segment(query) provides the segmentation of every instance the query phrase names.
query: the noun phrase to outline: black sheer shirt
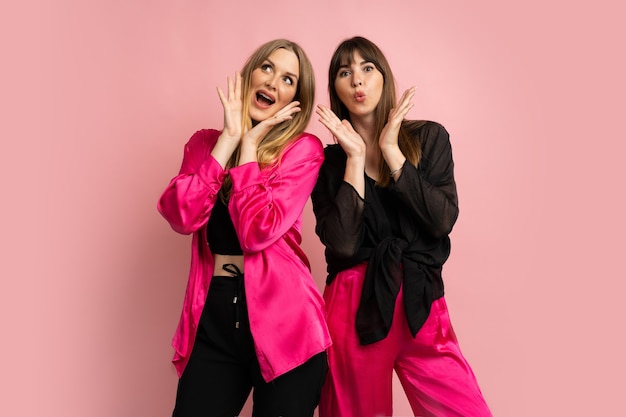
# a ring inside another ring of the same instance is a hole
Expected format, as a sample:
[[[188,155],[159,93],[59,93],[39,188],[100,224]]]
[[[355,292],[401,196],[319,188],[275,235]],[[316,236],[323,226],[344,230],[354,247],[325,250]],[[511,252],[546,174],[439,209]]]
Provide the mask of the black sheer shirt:
[[[338,273],[363,262],[368,262],[356,322],[361,344],[373,343],[386,337],[390,328],[396,298],[403,285],[403,300],[411,333],[415,336],[429,315],[432,302],[444,295],[442,268],[450,253],[449,234],[458,216],[458,205],[451,146],[448,133],[442,125],[429,121],[405,121],[402,126],[408,129],[412,139],[420,142],[422,155],[417,167],[406,161],[398,180],[383,188],[378,186],[373,179],[365,176],[365,199],[361,198],[354,188],[343,180],[347,156],[338,143],[325,147],[325,157],[316,186],[312,194],[313,209],[316,217],[316,232],[324,246],[327,265],[327,285],[331,285]]]

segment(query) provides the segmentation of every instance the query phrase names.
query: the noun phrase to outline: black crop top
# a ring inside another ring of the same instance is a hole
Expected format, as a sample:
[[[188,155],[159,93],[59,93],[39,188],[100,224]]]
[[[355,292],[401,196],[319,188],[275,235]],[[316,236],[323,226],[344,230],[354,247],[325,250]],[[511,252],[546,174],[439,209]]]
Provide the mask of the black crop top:
[[[227,208],[219,196],[212,210],[207,226],[207,238],[208,244],[213,254],[230,255],[243,255],[233,223]]]

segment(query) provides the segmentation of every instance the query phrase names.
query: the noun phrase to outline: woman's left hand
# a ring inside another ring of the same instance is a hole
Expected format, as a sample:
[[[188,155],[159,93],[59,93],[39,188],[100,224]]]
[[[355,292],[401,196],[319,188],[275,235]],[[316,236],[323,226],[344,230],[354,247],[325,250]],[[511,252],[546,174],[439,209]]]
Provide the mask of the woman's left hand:
[[[252,128],[243,134],[242,141],[250,145],[254,144],[256,147],[269,131],[275,126],[285,121],[293,118],[293,115],[301,110],[299,101],[292,101],[272,116],[262,121],[261,121]]]
[[[398,136],[402,122],[410,109],[414,106],[411,101],[415,93],[415,87],[411,87],[404,92],[396,107],[392,108],[389,114],[387,123],[381,132],[379,139],[379,145],[382,151],[390,147],[398,147]]]
[[[258,145],[268,132],[275,126],[285,121],[293,118],[293,115],[301,110],[299,101],[293,101],[288,104],[277,112],[273,116],[261,121],[249,130],[245,131],[242,137],[241,142],[240,156],[239,163],[243,164],[254,161],[257,161],[257,153]]]

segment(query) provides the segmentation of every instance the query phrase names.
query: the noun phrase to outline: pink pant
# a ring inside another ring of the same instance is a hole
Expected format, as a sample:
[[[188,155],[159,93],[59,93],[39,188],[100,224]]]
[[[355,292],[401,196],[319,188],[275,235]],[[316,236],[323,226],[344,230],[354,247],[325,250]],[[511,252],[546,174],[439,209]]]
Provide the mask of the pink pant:
[[[472,370],[462,354],[450,321],[444,297],[434,301],[429,318],[414,339],[410,333],[406,319],[401,292],[396,302],[392,327],[387,337],[381,341],[365,346],[360,345],[355,328],[355,317],[361,294],[365,265],[359,265],[351,270],[340,273],[331,285],[326,287],[324,295],[328,311],[328,322],[333,343],[328,352],[330,369],[322,394],[319,410],[320,417],[376,417],[393,415],[392,398],[392,373],[395,369],[415,415],[426,417],[484,417],[492,415],[484,399]]]

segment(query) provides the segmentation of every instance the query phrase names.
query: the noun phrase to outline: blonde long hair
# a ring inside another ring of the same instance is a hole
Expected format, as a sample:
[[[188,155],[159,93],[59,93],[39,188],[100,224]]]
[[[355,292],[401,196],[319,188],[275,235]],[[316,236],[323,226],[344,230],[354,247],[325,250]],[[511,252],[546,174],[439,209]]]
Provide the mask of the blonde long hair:
[[[391,110],[396,104],[396,91],[395,80],[388,61],[377,45],[365,38],[356,36],[341,42],[333,54],[330,63],[328,77],[328,86],[331,108],[338,117],[350,121],[350,115],[346,106],[341,102],[335,88],[335,80],[341,65],[354,62],[354,54],[357,50],[364,60],[373,63],[382,74],[384,80],[381,98],[375,110],[376,128],[376,136],[378,138],[388,120],[388,116]],[[409,131],[415,131],[415,127],[424,123],[423,121],[417,122],[404,121],[399,133],[399,147],[410,163],[417,167],[422,154],[420,142],[412,139]],[[390,170],[378,147],[381,162],[378,185],[387,186],[390,182]]]
[[[297,43],[284,39],[275,39],[262,45],[249,57],[241,71],[242,81],[243,112],[242,123],[243,132],[252,128],[253,122],[249,114],[249,103],[250,85],[253,71],[261,66],[268,57],[277,49],[285,49],[294,53],[298,57],[300,74],[296,91],[293,101],[299,101],[301,110],[293,115],[292,119],[283,122],[272,128],[259,144],[257,152],[257,158],[259,165],[263,167],[277,163],[282,152],[291,141],[303,133],[311,118],[314,106],[315,92],[315,78],[312,64],[304,51]],[[231,176],[227,176],[220,195],[223,200],[227,201],[232,187]],[[240,154],[240,148],[238,147],[228,162],[226,168],[230,168],[238,165]]]

